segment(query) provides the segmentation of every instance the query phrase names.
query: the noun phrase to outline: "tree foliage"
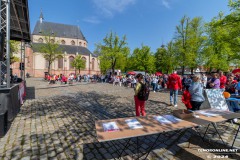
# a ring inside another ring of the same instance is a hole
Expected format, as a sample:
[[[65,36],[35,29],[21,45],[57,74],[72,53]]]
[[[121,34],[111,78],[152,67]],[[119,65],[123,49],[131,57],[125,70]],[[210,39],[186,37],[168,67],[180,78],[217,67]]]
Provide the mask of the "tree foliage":
[[[152,73],[156,71],[155,64],[155,58],[153,54],[151,51],[149,46],[145,46],[143,45],[141,46],[143,47],[134,49],[133,53],[131,57],[131,62],[134,69],[134,70],[145,71]]]
[[[60,47],[58,42],[56,40],[55,35],[50,34],[46,33],[48,34],[44,34],[44,39],[45,43],[38,45],[34,45],[33,48],[37,49],[39,52],[45,59],[48,63],[48,73],[50,73],[51,69],[51,65],[56,59],[61,58],[63,57],[63,53]]]
[[[207,37],[203,36],[204,32],[202,18],[198,17],[191,19],[189,17],[185,16],[180,20],[180,24],[176,27],[175,37],[174,42],[176,50],[176,56],[178,60],[178,65],[182,67],[182,74],[184,74],[185,68],[186,67],[188,67],[192,69],[197,67],[201,63],[203,56],[202,58],[202,53],[204,41]]]
[[[71,64],[74,68],[75,66],[75,70],[76,68],[79,72],[80,75],[80,70],[83,69],[87,68],[86,67],[86,62],[84,59],[83,60],[81,55],[77,55],[74,59],[72,63]]]
[[[19,45],[20,43],[18,41],[10,40],[10,64],[17,62],[21,61],[19,60],[21,59],[13,54],[15,53],[19,54],[17,53],[19,50]]]
[[[110,33],[106,35],[107,36],[103,39],[103,43],[97,44],[97,49],[96,49],[98,53],[100,61],[100,66],[101,70],[103,73],[107,70],[111,68],[112,69],[112,73],[114,73],[116,67],[118,67],[118,69],[124,69],[126,64],[125,61],[124,61],[129,54],[129,48],[127,47],[126,36],[122,36],[124,37],[121,39],[119,37],[115,32],[114,35],[111,31]]]
[[[193,70],[203,65],[210,73],[214,68],[216,72],[218,70],[228,71],[232,64],[240,66],[240,0],[229,0],[229,6],[232,13],[225,15],[221,12],[209,22],[204,24],[203,19],[199,17],[190,18],[184,15],[180,20],[180,24],[176,26],[174,38],[165,46],[158,48],[155,55],[151,54],[150,47],[144,45],[140,48],[135,48],[131,56],[129,56],[129,49],[128,49],[125,35],[121,41],[116,34],[111,33],[106,36],[103,41],[103,44],[97,45],[100,57],[101,64],[100,66],[102,72],[110,68],[114,69],[116,67],[124,71],[133,70],[149,71],[151,73],[155,72],[156,70],[165,73],[169,73],[180,66],[182,70],[182,74],[184,74],[185,68],[190,68],[193,74]]]
[[[158,48],[156,54],[155,52],[156,63],[157,71],[161,71],[163,73],[171,73],[177,66],[177,61],[178,61],[176,57],[175,46],[172,40],[167,44],[166,48],[163,44],[161,47],[162,48]]]

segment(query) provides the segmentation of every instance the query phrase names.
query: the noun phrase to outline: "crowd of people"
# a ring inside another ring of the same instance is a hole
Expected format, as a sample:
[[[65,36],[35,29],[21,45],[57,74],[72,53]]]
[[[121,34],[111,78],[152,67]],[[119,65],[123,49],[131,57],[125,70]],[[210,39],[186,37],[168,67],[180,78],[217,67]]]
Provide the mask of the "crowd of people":
[[[51,74],[46,74],[44,78],[45,80],[49,82],[49,84],[54,84],[58,82],[60,82],[62,84],[68,84],[66,83],[72,84],[74,82],[96,82],[101,80],[99,79],[101,79],[99,75],[94,75],[92,76],[84,74],[85,75],[77,75],[73,73],[72,73],[67,76],[66,76],[63,74],[58,75],[54,74],[50,75]]]
[[[64,74],[56,75],[46,75],[45,79],[49,81],[50,84],[54,84],[59,81],[62,84],[72,84],[73,81],[78,82],[92,82],[111,83],[115,86],[122,86],[135,89],[134,100],[135,100],[136,116],[146,115],[145,108],[145,102],[137,98],[137,96],[142,84],[147,84],[153,93],[164,90],[168,89],[170,92],[170,105],[177,108],[178,98],[178,94],[180,90],[183,94],[182,95],[182,101],[185,105],[187,109],[194,110],[199,110],[201,105],[205,100],[203,93],[203,89],[219,89],[223,92],[225,91],[230,93],[230,94],[234,93],[236,94],[240,93],[240,84],[238,75],[230,74],[223,75],[225,74],[221,71],[218,73],[208,74],[202,73],[204,74],[197,73],[193,75],[178,75],[176,71],[171,74],[165,74],[156,76],[155,74],[148,74],[144,75],[140,74],[136,75],[92,75],[94,76],[86,75],[82,75],[70,74],[67,78]]]
[[[177,107],[178,97],[178,92],[181,91],[183,92],[182,97],[182,101],[185,105],[187,109],[195,111],[200,109],[200,107],[205,100],[203,93],[204,89],[219,89],[223,92],[229,92],[231,95],[232,93],[239,94],[240,92],[240,76],[236,75],[230,73],[225,75],[221,70],[219,73],[207,74],[209,75],[197,73],[193,75],[186,75],[182,76],[178,75],[175,70],[171,75],[154,76],[154,75],[142,77],[141,81],[147,83],[152,87],[152,91],[156,93],[156,88],[160,87],[163,89],[168,88],[170,91],[170,105],[176,107]],[[145,103],[141,103],[141,100],[137,99],[137,95],[139,90],[138,88],[140,84],[139,82],[139,78],[137,78],[137,86],[135,90],[134,101],[135,99],[136,116],[142,115],[142,116],[146,115],[145,110]],[[138,75],[136,77],[140,77],[143,75]]]

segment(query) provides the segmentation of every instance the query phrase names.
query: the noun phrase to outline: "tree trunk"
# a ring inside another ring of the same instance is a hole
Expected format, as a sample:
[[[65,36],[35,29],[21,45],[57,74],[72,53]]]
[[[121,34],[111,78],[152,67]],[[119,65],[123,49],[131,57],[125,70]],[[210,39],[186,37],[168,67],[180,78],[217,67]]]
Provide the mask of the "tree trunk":
[[[116,60],[116,58],[112,64],[112,75],[114,75],[115,74],[115,70]]]
[[[48,74],[50,74],[50,72],[51,62],[49,60],[48,67]]]
[[[195,74],[193,72],[193,68],[191,68],[191,74]]]
[[[182,66],[182,75],[184,75],[185,67],[186,66]]]
[[[80,68],[79,70],[79,75],[80,73]]]

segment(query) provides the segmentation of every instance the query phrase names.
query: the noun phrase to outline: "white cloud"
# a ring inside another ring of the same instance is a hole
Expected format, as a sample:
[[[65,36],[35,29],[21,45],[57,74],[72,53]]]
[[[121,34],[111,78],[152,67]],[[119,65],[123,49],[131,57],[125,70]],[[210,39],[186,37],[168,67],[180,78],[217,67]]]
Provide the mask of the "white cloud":
[[[120,13],[124,11],[129,5],[131,5],[135,4],[136,0],[93,0],[93,2],[95,5],[102,13],[103,14],[108,17],[113,17],[115,13]]]
[[[170,1],[168,0],[162,0],[162,5],[165,7],[169,9],[170,7]]]
[[[97,17],[93,16],[92,17],[88,17],[84,19],[83,20],[83,21],[94,24],[97,24],[101,22]]]

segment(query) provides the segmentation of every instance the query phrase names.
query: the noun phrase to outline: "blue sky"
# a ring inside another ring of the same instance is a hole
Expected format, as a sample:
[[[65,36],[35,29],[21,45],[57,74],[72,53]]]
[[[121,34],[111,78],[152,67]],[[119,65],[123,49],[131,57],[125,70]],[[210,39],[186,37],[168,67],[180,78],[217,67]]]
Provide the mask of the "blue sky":
[[[228,0],[29,0],[29,11],[31,32],[32,32],[42,9],[45,21],[67,24],[79,26],[88,41],[88,47],[90,51],[94,51],[96,43],[102,42],[103,38],[111,31],[116,32],[121,37],[126,34],[128,45],[132,51],[137,47],[141,47],[141,44],[147,45],[151,47],[151,51],[154,52],[160,47],[162,43],[167,43],[173,38],[176,25],[178,25],[181,18],[185,15],[191,18],[198,16],[202,17],[205,22],[208,22],[221,11],[226,14],[229,14]]]

